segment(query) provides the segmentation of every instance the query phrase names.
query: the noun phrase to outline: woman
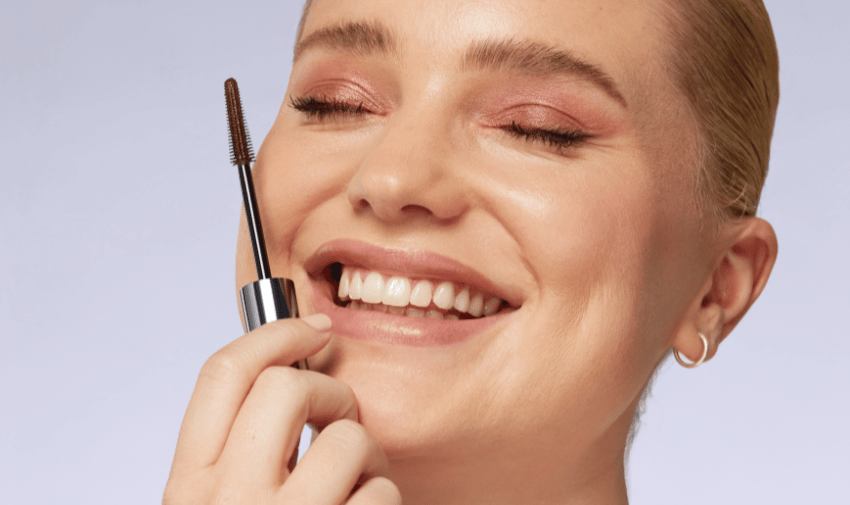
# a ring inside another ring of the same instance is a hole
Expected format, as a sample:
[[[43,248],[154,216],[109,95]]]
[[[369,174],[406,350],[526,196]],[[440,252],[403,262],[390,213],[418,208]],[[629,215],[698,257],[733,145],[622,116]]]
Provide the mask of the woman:
[[[259,154],[254,171],[273,271],[296,282],[303,319],[273,322],[227,345],[204,365],[182,427],[164,503],[241,503],[376,504],[627,503],[623,458],[642,393],[659,364],[672,348],[683,363],[708,361],[764,288],[778,250],[772,227],[754,215],[765,171],[778,93],[775,48],[766,12],[760,1],[678,2],[559,1],[467,0],[463,2],[318,0],[304,8],[286,100]],[[324,428],[294,470],[287,468],[303,423]],[[244,228],[239,235],[237,287],[253,280],[253,265]],[[306,357],[312,371],[298,371],[287,366]]]

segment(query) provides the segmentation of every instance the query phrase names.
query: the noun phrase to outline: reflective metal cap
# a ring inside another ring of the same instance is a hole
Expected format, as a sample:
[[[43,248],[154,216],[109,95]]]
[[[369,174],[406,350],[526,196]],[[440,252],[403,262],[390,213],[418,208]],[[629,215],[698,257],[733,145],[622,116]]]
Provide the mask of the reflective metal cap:
[[[244,328],[249,332],[266,323],[280,319],[295,317],[299,315],[295,288],[292,280],[283,278],[271,278],[255,281],[243,287],[240,291],[240,302],[242,310]],[[306,360],[299,361],[297,367],[303,370],[307,370]]]

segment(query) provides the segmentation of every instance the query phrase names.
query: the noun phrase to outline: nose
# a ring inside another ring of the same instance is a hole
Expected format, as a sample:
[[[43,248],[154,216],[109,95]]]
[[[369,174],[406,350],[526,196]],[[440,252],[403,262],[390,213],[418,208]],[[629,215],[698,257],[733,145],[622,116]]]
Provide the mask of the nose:
[[[388,223],[397,223],[413,219],[431,218],[441,221],[448,221],[460,217],[468,208],[468,202],[459,173],[452,165],[458,159],[453,154],[453,146],[444,126],[427,126],[420,114],[418,122],[415,117],[406,122],[401,118],[394,118],[385,126],[381,135],[370,148],[348,185],[347,196],[354,209],[361,213],[371,212],[377,218]]]

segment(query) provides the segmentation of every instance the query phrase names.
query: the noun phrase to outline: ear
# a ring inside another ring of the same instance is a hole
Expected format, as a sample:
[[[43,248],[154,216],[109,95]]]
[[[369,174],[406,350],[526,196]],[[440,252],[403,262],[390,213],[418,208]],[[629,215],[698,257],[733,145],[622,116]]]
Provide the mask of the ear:
[[[709,344],[707,360],[715,354],[720,343],[730,333],[763,291],[777,257],[778,245],[776,235],[771,225],[765,220],[755,217],[749,217],[726,224],[718,235],[719,252],[713,269],[698,293],[685,321],[673,341],[674,348],[692,361],[698,359],[703,351],[703,344],[697,333],[702,333],[707,337]]]

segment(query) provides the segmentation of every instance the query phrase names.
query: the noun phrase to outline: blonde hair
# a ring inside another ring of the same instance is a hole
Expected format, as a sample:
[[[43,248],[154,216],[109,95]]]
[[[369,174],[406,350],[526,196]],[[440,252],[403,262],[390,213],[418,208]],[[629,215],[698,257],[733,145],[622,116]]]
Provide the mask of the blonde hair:
[[[312,6],[313,0],[306,0],[306,1],[303,7],[302,12],[297,29],[295,41],[296,45],[302,37],[307,17]]]
[[[702,138],[698,186],[703,206],[720,220],[755,215],[768,169],[769,153],[779,96],[778,53],[769,17],[762,0],[663,0],[663,12],[668,22],[667,59],[668,69],[681,93],[686,97]]]

